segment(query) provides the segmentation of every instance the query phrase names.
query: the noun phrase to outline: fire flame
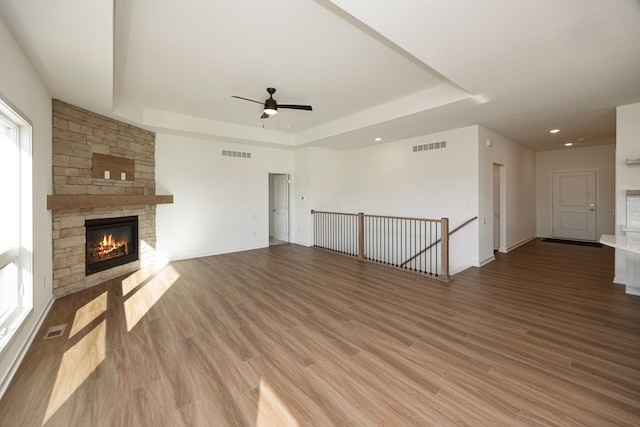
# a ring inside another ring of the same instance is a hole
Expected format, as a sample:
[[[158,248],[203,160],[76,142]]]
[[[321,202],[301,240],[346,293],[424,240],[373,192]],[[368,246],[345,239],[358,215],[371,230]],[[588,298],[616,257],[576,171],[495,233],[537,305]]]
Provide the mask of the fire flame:
[[[108,232],[103,233],[102,239],[100,239],[99,234],[87,238],[87,261],[88,265],[95,263],[125,256],[130,254],[128,236],[119,236],[118,233],[115,233],[116,238]],[[135,251],[135,246],[133,248]]]
[[[112,234],[107,234],[105,233],[102,240],[98,246],[99,253],[106,255],[115,250],[122,247],[126,247],[127,241],[122,241],[118,242],[114,239]]]
[[[106,249],[107,248],[111,247],[115,247],[115,244],[112,233],[107,236],[108,235],[104,234],[102,242],[102,247]]]

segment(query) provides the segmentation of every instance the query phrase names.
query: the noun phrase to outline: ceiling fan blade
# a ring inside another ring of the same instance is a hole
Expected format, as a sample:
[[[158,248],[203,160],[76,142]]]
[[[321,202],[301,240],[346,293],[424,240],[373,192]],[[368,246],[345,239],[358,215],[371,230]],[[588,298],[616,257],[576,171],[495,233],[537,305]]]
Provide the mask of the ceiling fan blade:
[[[312,111],[312,106],[308,105],[302,105],[282,104],[278,104],[278,108],[287,109],[292,109],[301,110]]]
[[[242,97],[238,96],[232,96],[232,98],[235,98],[252,102],[260,104],[262,104],[263,106],[264,102],[262,101],[258,101]]]
[[[263,112],[263,113],[260,118],[262,119],[266,119],[270,117],[269,116],[268,114]]]

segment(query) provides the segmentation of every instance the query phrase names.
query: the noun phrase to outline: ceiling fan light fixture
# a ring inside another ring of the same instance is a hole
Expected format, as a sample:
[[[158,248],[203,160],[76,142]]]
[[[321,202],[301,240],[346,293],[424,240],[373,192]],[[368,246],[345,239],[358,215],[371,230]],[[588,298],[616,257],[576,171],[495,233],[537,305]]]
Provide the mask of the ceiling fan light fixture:
[[[278,108],[285,109],[301,110],[308,111],[313,111],[312,106],[308,105],[286,104],[281,104],[280,107],[274,98],[273,100],[273,95],[277,90],[274,88],[267,88],[267,92],[271,95],[264,102],[238,96],[234,95],[231,97],[263,105],[263,112],[260,118],[265,119],[272,115],[278,114]]]
[[[269,115],[273,115],[277,114],[277,104],[275,100],[271,97],[265,101],[264,108],[264,113],[265,113]]]

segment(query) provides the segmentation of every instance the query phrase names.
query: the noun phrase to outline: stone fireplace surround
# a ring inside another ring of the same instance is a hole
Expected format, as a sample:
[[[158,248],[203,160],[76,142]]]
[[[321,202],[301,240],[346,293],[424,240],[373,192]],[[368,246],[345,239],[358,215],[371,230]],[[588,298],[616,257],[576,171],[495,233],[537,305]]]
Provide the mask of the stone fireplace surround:
[[[70,206],[52,208],[53,280],[54,297],[59,298],[96,285],[154,263],[156,239],[156,205],[130,201],[135,196],[155,196],[155,133],[87,111],[58,100],[53,100],[53,176],[54,196],[81,196],[88,195],[98,199],[109,199],[105,206],[77,204]],[[139,260],[88,276],[85,275],[85,220],[138,215]],[[133,179],[125,181],[92,177],[92,158],[94,153],[134,160],[135,170]]]

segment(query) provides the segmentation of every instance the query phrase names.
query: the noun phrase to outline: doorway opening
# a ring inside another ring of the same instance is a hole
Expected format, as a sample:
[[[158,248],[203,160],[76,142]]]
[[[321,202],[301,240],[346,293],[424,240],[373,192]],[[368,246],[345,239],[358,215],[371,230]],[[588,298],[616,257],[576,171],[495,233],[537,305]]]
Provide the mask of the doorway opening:
[[[269,246],[287,243],[289,242],[289,224],[290,220],[289,209],[289,188],[290,180],[288,174],[269,174]]]

